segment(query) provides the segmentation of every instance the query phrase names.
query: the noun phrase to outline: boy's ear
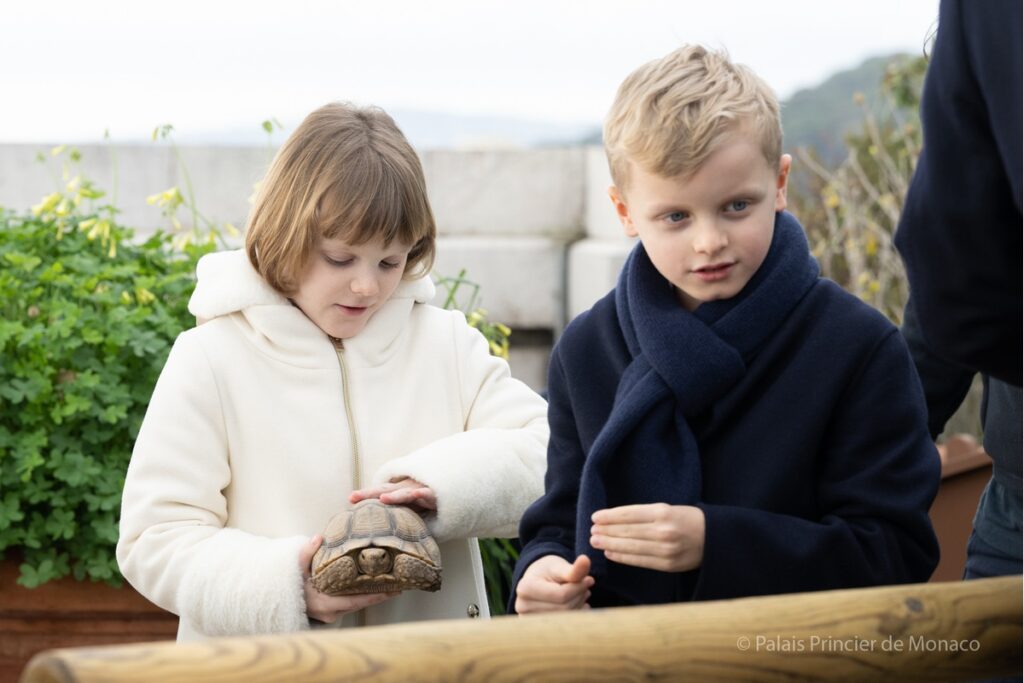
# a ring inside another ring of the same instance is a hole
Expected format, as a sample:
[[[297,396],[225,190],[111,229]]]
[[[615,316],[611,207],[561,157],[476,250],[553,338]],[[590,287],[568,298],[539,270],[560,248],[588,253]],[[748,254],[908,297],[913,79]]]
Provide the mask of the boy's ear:
[[[788,176],[791,169],[792,161],[791,155],[785,154],[780,157],[779,168],[776,182],[777,186],[777,190],[775,200],[775,211],[777,212],[785,210],[787,206],[787,186]]]
[[[629,237],[637,237],[638,233],[629,214],[629,210],[624,198],[616,186],[612,185],[608,189],[609,196],[615,208],[616,213],[623,227],[624,233]]]

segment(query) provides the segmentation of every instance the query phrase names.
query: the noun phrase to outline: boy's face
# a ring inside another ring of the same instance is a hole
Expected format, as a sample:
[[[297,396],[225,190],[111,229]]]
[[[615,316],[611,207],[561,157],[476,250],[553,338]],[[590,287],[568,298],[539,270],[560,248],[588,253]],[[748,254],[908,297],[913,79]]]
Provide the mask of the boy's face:
[[[792,158],[783,154],[777,171],[768,163],[753,135],[738,131],[731,134],[692,176],[667,178],[648,173],[630,162],[628,196],[612,186],[610,194],[626,234],[639,237],[656,269],[673,285],[683,306],[691,311],[704,302],[730,298],[739,293],[762,264],[772,240],[775,213],[786,208],[786,182]]]
[[[362,330],[370,318],[392,295],[401,281],[411,246],[394,243],[385,248],[382,242],[371,242],[359,245],[352,245],[340,239],[322,239],[310,258],[297,291],[291,300],[321,329],[330,336],[340,339],[352,338]]]

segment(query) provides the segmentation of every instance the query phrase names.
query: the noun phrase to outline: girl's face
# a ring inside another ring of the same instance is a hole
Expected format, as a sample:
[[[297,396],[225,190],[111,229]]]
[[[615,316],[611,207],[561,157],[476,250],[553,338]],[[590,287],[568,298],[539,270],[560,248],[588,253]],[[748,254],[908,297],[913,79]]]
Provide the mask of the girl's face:
[[[293,303],[326,334],[337,339],[352,338],[363,329],[372,315],[390,298],[401,281],[411,246],[394,242],[386,248],[382,242],[373,241],[359,245],[353,245],[338,239],[322,239],[306,266],[297,293],[292,296]]]

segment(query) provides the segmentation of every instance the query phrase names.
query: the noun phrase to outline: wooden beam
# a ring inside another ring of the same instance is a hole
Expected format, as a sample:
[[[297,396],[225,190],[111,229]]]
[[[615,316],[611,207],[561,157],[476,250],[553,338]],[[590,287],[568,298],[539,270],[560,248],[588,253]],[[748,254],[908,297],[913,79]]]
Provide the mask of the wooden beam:
[[[322,631],[243,638],[227,638],[187,644],[145,644],[54,650],[37,655],[23,673],[22,683],[79,682],[217,681],[222,683],[268,681],[608,681],[612,680],[787,681],[949,681],[1021,673],[1022,645],[1022,578],[1018,576],[970,581],[819,592],[711,602],[585,611],[527,617],[503,617],[484,622],[467,620],[437,621],[338,631]]]

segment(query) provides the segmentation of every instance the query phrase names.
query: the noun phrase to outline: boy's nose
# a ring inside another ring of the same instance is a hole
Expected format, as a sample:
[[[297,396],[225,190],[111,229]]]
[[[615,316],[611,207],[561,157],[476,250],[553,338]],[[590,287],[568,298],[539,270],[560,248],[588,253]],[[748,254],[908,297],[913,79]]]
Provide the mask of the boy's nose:
[[[726,231],[713,221],[709,221],[704,223],[693,226],[696,228],[693,241],[694,250],[698,253],[713,254],[728,245],[728,237]]]

